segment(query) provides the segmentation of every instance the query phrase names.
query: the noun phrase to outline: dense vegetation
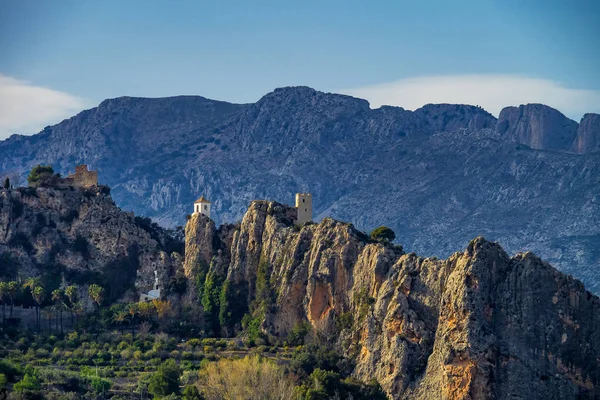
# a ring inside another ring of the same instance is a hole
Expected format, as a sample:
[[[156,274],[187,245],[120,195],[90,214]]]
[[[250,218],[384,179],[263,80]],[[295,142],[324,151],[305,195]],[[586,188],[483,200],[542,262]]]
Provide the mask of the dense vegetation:
[[[40,278],[31,278],[22,283],[16,281],[0,282],[0,299],[2,303],[2,336],[0,340],[0,390],[11,399],[84,399],[166,398],[171,399],[325,399],[333,398],[386,399],[376,381],[366,384],[351,379],[352,362],[338,355],[325,338],[310,338],[310,325],[299,324],[284,342],[270,341],[260,333],[260,319],[273,303],[273,294],[268,281],[268,265],[263,263],[257,275],[256,300],[247,308],[241,307],[238,300],[244,292],[210,272],[198,288],[205,315],[205,330],[190,329],[185,319],[175,318],[175,310],[169,301],[157,299],[149,302],[106,304],[106,289],[96,284],[89,285],[86,292],[75,285],[47,292]],[[19,328],[11,310],[28,297],[35,310],[35,323],[30,330]],[[232,327],[234,320],[241,321],[244,328],[238,337],[229,339],[210,337],[220,335],[222,327]],[[84,313],[81,293],[85,293],[94,307],[93,312]]]

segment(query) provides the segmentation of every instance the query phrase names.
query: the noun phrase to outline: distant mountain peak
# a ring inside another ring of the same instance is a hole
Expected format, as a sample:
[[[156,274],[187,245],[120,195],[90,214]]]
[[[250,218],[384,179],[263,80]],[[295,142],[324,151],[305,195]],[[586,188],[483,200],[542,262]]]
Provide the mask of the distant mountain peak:
[[[565,151],[570,151],[577,134],[578,124],[564,115],[559,111],[547,105],[534,103],[513,107],[506,107],[500,112],[497,129],[500,134],[513,141],[519,143],[524,144],[534,149]]]

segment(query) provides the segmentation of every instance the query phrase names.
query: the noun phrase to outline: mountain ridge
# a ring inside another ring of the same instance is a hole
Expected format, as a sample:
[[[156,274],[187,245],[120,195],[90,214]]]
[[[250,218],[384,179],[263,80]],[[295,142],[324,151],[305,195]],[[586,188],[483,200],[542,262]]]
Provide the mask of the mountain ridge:
[[[593,113],[586,117],[584,127],[577,128],[577,148],[592,150],[578,155],[559,140],[538,141],[547,125],[527,121],[544,119],[532,109],[529,120],[510,115],[505,120],[506,129],[500,134],[495,117],[474,106],[428,105],[412,112],[396,106],[371,109],[366,101],[349,96],[323,93],[306,87],[277,89],[254,103],[241,105],[208,100],[199,96],[144,100],[130,98],[112,101],[42,131],[39,135],[0,142],[0,172],[17,171],[22,176],[35,164],[52,163],[56,171],[66,174],[81,162],[99,170],[100,182],[110,184],[114,199],[122,208],[152,217],[165,226],[181,225],[193,202],[201,193],[211,199],[216,223],[238,221],[252,200],[266,198],[288,203],[297,191],[313,192],[316,219],[330,216],[351,222],[366,231],[380,225],[389,225],[395,230],[399,241],[409,250],[428,255],[446,256],[480,234],[503,243],[510,252],[533,250],[565,272],[580,277],[593,292],[600,290],[600,249],[596,238],[600,237],[600,153],[594,150],[597,126]],[[566,117],[557,112],[548,112],[562,122]],[[549,149],[534,149],[539,144],[549,143]]]

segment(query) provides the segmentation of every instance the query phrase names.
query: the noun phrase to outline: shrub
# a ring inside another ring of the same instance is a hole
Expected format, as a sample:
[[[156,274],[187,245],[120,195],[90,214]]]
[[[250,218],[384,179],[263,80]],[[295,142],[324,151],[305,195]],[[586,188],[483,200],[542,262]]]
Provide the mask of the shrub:
[[[268,400],[273,399],[284,399],[293,398],[293,384],[282,369],[270,361],[261,359],[256,355],[242,359],[230,360],[223,359],[209,364],[199,372],[199,386],[206,399],[248,399],[248,393],[252,394],[252,398]]]
[[[296,325],[288,335],[287,340],[288,345],[293,346],[304,345],[304,340],[310,329],[310,324],[306,322],[303,322]]]
[[[179,391],[180,377],[181,372],[174,360],[166,360],[159,368],[156,372],[151,375],[148,384],[148,392],[157,397],[166,396],[175,393],[176,395]]]
[[[41,388],[41,384],[38,378],[34,374],[26,373],[22,380],[18,382],[13,386],[13,390],[18,393],[29,391],[39,391]]]
[[[371,232],[370,236],[372,239],[381,241],[390,242],[394,240],[396,236],[393,230],[385,226],[381,226],[376,228]]]
[[[182,395],[182,399],[185,400],[204,400],[204,396],[201,395],[199,391],[196,387],[192,385],[187,385],[183,391]]]
[[[93,391],[97,393],[105,393],[110,389],[111,385],[110,381],[103,379],[99,377],[93,377],[90,383],[90,385]]]

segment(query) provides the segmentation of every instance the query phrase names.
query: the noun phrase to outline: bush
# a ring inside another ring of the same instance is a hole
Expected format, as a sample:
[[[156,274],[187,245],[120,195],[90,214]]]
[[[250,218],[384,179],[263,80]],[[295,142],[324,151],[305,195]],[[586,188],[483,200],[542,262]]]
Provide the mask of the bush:
[[[309,331],[311,325],[307,322],[303,322],[296,325],[289,334],[287,338],[287,344],[291,346],[298,346],[304,344],[304,340]]]
[[[230,360],[223,359],[209,364],[199,372],[199,386],[204,396],[209,399],[245,399],[252,398],[269,400],[293,398],[293,383],[283,370],[275,364],[267,360],[263,360],[256,355],[242,359]],[[248,397],[249,392],[254,397]]]
[[[29,391],[39,391],[41,388],[41,384],[38,378],[34,374],[26,373],[22,380],[18,382],[13,386],[13,390],[18,393]]]
[[[370,237],[374,240],[389,242],[393,241],[396,237],[394,231],[391,229],[385,226],[381,226],[377,228],[376,228],[371,232]]]
[[[150,376],[148,387],[148,392],[157,397],[166,396],[175,393],[177,395],[179,391],[180,377],[181,372],[174,360],[167,360],[161,365],[157,371]]]
[[[107,380],[103,379],[99,377],[93,377],[90,383],[90,385],[93,391],[100,394],[101,393],[105,393],[110,389],[111,385],[111,383]]]

